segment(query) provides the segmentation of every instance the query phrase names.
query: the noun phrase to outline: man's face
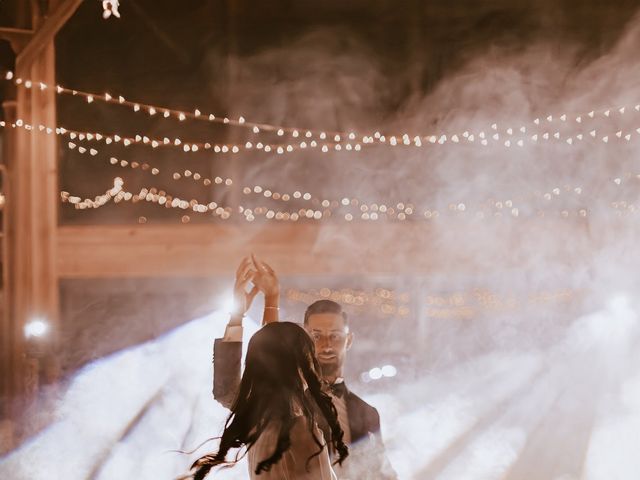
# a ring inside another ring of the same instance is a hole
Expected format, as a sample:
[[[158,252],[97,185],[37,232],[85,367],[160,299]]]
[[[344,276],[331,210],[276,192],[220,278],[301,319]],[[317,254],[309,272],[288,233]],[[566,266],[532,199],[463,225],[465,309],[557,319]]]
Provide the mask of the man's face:
[[[351,346],[353,338],[347,327],[343,318],[340,314],[330,313],[317,313],[309,316],[306,328],[314,342],[316,351],[316,356],[322,370],[322,376],[327,377],[334,376],[339,374],[343,366],[347,351]]]

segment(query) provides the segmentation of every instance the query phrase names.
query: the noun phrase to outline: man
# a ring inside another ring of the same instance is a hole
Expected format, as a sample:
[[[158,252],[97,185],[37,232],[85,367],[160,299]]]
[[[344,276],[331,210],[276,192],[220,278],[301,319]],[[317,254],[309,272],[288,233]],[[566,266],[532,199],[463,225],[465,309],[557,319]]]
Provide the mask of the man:
[[[304,316],[304,327],[314,341],[317,358],[323,378],[331,387],[331,395],[337,410],[340,424],[345,434],[344,440],[349,446],[351,452],[342,467],[336,466],[336,472],[340,480],[393,480],[397,478],[386,457],[380,431],[380,420],[377,410],[348,389],[344,381],[344,362],[353,342],[353,335],[349,328],[347,315],[338,303],[328,300],[318,300],[308,307]],[[242,317],[259,291],[265,295],[263,324],[278,321],[279,301],[279,284],[276,274],[270,266],[252,256],[243,260],[238,269],[234,288],[235,308],[222,339],[216,339],[214,345],[214,398],[227,407],[232,403],[240,378],[240,367],[242,348]],[[329,434],[325,425],[319,424],[327,439]],[[245,291],[250,281],[255,285],[250,292]]]

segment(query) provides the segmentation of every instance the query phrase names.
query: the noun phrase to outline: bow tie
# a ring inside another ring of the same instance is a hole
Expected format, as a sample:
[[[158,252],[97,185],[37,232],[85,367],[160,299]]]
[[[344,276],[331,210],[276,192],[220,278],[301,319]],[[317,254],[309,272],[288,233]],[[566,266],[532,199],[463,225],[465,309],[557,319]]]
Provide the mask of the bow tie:
[[[346,394],[347,390],[344,382],[338,382],[340,383],[335,383],[330,386],[331,391],[336,397],[341,398]]]

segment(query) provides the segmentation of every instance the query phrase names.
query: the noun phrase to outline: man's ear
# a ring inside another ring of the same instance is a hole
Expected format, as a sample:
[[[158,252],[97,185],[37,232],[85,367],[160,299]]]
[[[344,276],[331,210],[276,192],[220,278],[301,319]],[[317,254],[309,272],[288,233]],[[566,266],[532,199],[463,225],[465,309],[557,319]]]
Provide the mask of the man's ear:
[[[347,335],[346,346],[346,350],[349,350],[351,347],[353,342],[354,336],[355,335],[351,332],[350,331]]]

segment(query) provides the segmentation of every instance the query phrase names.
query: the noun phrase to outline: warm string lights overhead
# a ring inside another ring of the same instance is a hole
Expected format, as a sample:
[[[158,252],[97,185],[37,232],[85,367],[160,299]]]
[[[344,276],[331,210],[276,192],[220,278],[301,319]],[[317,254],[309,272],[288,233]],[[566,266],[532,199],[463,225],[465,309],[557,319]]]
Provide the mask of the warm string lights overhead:
[[[98,195],[91,199],[87,198],[83,200],[79,197],[70,195],[69,192],[63,191],[61,193],[61,199],[63,203],[67,202],[74,205],[75,209],[98,208],[112,201],[116,195],[120,195],[123,191],[124,181],[119,177],[113,178],[113,187],[107,190],[104,194]]]
[[[137,194],[126,192],[114,198],[114,203],[124,200],[136,203],[141,200],[155,203],[166,208],[180,208],[184,210],[191,208],[197,213],[207,213],[212,212],[225,220],[231,217],[232,211],[231,207],[220,207],[216,202],[202,203],[195,200],[187,201],[167,194],[162,190],[153,187],[148,189],[144,188]],[[300,218],[314,218],[318,215],[313,211],[309,217],[307,209],[291,213],[259,207],[253,209],[239,206],[238,212],[244,215],[245,220],[251,222],[258,216],[264,215],[267,219],[296,221]],[[204,177],[198,173],[186,170],[182,173],[174,172],[171,178],[175,181],[184,178],[202,182],[204,186],[217,185],[231,186],[234,182],[229,178],[216,177],[212,180]],[[160,174],[160,168],[152,167],[147,163],[132,162],[114,157],[110,157],[109,164],[123,168],[138,169],[156,175]],[[89,199],[82,200],[78,197],[73,197],[73,201],[69,201],[69,192],[62,192],[62,201],[74,204],[76,209],[99,208],[108,202],[100,199],[100,195],[93,200]],[[186,223],[190,220],[190,216],[183,216],[181,222]],[[71,143],[67,146],[72,150],[76,150],[76,145]],[[77,151],[82,154],[88,154],[87,150],[83,148]],[[140,223],[147,223],[146,217],[140,217]],[[90,155],[95,156],[98,152],[91,152]]]
[[[567,303],[573,300],[577,292],[569,289],[561,289],[553,291],[545,291],[531,292],[527,294],[492,292],[486,289],[477,288],[469,291],[455,292],[448,294],[429,294],[424,297],[423,308],[424,315],[430,318],[456,320],[466,320],[474,318],[483,313],[493,314],[511,312],[532,306]]]
[[[544,126],[556,123],[581,125],[589,119],[604,118],[624,115],[628,112],[640,113],[640,104],[595,110],[579,114],[543,115],[518,126],[510,126],[499,129],[496,123],[491,124],[491,129],[475,133],[467,130],[461,133],[415,134],[402,133],[396,134],[372,133],[362,134],[355,132],[334,131],[330,132],[312,129],[307,129],[247,121],[243,115],[236,119],[203,112],[197,107],[192,111],[186,111],[129,101],[120,95],[90,93],[57,85],[54,87],[45,83],[15,77],[12,71],[6,71],[3,77],[20,87],[45,89],[54,88],[56,93],[83,97],[89,104],[98,101],[125,106],[136,112],[144,111],[150,116],[159,116],[163,118],[172,118],[182,121],[191,119],[249,128],[256,134],[267,132],[280,136],[289,135],[294,138],[301,138],[311,146],[311,139],[333,142],[333,149],[338,151],[347,150],[359,151],[362,147],[356,148],[357,145],[377,143],[392,146],[421,146],[426,143],[436,144],[455,143],[477,143],[487,147],[491,141],[501,142],[506,147],[523,147],[526,141],[537,142],[544,140],[561,140],[570,145],[592,136],[607,143],[615,137],[630,141],[633,133],[620,130],[611,134],[600,135],[593,129],[572,135],[563,135],[557,130],[544,131]],[[295,144],[283,144],[277,154],[293,151]],[[324,144],[320,150],[326,153],[332,150],[330,144]],[[528,132],[531,127],[543,129],[543,132]],[[322,143],[316,140],[316,146]]]
[[[229,207],[219,207],[216,202],[203,203],[193,199],[189,201],[169,195],[165,191],[154,188],[143,188],[138,194],[122,191],[113,195],[105,194],[97,196],[93,199],[82,199],[76,196],[72,196],[67,192],[61,192],[62,201],[73,204],[75,208],[83,210],[93,208],[99,208],[105,205],[112,199],[115,204],[123,200],[135,203],[141,200],[155,203],[166,208],[192,209],[196,213],[214,213],[224,219],[230,218],[234,210]],[[360,216],[349,213],[343,215],[333,215],[332,210],[327,209],[323,211],[319,210],[302,208],[296,211],[284,211],[264,206],[250,208],[240,205],[238,211],[246,221],[251,222],[262,216],[266,220],[286,221],[311,220],[318,221],[334,216],[341,218],[348,222],[359,220],[405,220],[409,218],[406,213],[401,212],[394,216],[384,215],[374,217],[368,216],[364,213]],[[565,209],[560,211],[551,211],[537,210],[529,216],[541,217],[558,217],[562,218],[579,217],[587,217],[587,209]],[[503,212],[499,209],[493,212],[487,212],[479,211],[466,217],[479,219],[496,218],[516,218],[522,215],[507,211]],[[627,213],[635,213],[639,210],[634,204],[623,201],[611,202],[611,207],[615,209],[619,215]],[[437,210],[425,210],[423,217],[428,220],[434,220],[446,214],[448,218],[455,214],[446,211],[442,214]],[[189,216],[182,218],[183,223],[188,223]]]
[[[113,187],[104,193],[93,198],[88,198],[82,199],[81,197],[72,195],[66,191],[61,191],[61,198],[62,202],[72,204],[75,208],[80,210],[100,208],[110,202],[116,203],[125,202],[138,203],[136,202],[144,201],[156,204],[165,208],[172,208],[191,211],[198,214],[209,213],[218,216],[224,220],[230,218],[232,208],[219,206],[216,202],[202,203],[195,200],[188,201],[177,196],[173,196],[165,192],[154,187],[150,188],[143,188],[137,193],[133,193],[124,189],[124,181],[120,176],[113,179]],[[183,223],[188,222],[183,217]]]
[[[206,177],[196,171],[186,169],[179,172],[175,170],[171,176],[172,180],[190,179],[205,186],[217,185],[229,187],[233,185],[233,179],[218,176],[211,178]],[[291,195],[287,194],[273,193],[269,190],[264,190],[259,186],[243,188],[244,193],[262,194],[266,198],[281,199],[285,201],[292,199],[312,200],[309,193],[302,194],[297,191]],[[153,167],[147,162],[130,161],[113,156],[108,161],[112,165],[135,170],[138,169],[158,176],[162,171],[157,167]],[[278,210],[266,209],[262,212],[263,208],[259,206],[256,210],[258,215],[264,214],[267,219],[285,220],[290,218],[292,214]],[[294,220],[299,216],[310,218],[319,219],[330,214],[330,210],[323,211],[318,210],[302,209],[292,216]],[[67,148],[77,151],[81,154],[95,156],[100,152],[95,149],[87,149],[72,142],[67,142]],[[252,209],[240,206],[240,213],[244,213],[248,220],[252,220],[255,216]],[[325,199],[322,203],[323,208],[337,208],[338,202],[329,202]],[[316,200],[314,204],[321,205]]]
[[[507,311],[532,306],[567,303],[575,299],[577,291],[566,289],[535,291],[524,294],[515,292],[496,292],[483,288],[476,288],[468,290],[450,292],[446,294],[431,292],[421,295],[420,308],[428,318],[467,319],[476,316],[481,312],[490,312]],[[348,288],[334,290],[326,288],[312,289],[307,291],[290,288],[286,290],[286,298],[290,301],[308,305],[321,298],[330,300],[359,309],[367,308],[382,314],[405,316],[411,314],[411,305],[416,306],[415,297],[407,292],[398,292],[390,289],[378,288],[370,292]]]
[[[297,201],[309,202],[316,208],[301,208],[294,212],[264,207],[248,208],[241,205],[238,210],[249,221],[255,220],[256,216],[263,216],[268,220],[292,220],[305,219],[319,220],[330,217],[334,210],[350,208],[356,211],[344,214],[344,220],[349,222],[355,219],[368,220],[396,219],[401,221],[405,220],[415,213],[414,204],[399,202],[391,206],[374,203],[369,204],[361,202],[359,199],[343,197],[341,201],[324,199],[320,200],[309,193],[296,190],[292,194],[275,192],[258,185],[251,187],[244,187],[242,192],[246,195],[258,195],[267,199],[280,200],[284,202]],[[230,187],[234,184],[232,179],[218,176],[212,179],[203,176],[199,173],[186,169],[180,172],[174,171],[171,177],[174,181],[189,179],[201,183],[205,186],[218,185]],[[130,161],[113,156],[109,158],[109,164],[123,168],[148,172],[152,175],[159,175],[162,171],[146,162]],[[95,157],[100,152],[95,149],[87,149],[72,142],[68,142],[67,147],[81,154]],[[434,218],[439,216],[436,210]]]
[[[366,213],[370,208],[373,221],[377,219],[378,211],[394,216],[395,212],[393,207],[388,208],[384,205],[374,203],[369,206],[354,198],[343,198],[342,201],[324,199],[320,200],[307,192],[303,193],[297,190],[290,194],[270,190],[259,185],[251,187],[245,186],[242,191],[246,195],[258,195],[267,199],[279,200],[285,202],[296,200],[309,202],[317,209],[301,209],[296,213],[292,213],[275,209],[264,209],[259,207],[254,210],[240,206],[240,213],[243,213],[248,220],[252,221],[256,214],[263,215],[268,219],[286,220],[293,216],[294,221],[297,217],[319,220],[325,217],[331,216],[332,211],[340,207],[359,207],[367,219],[370,214]],[[190,179],[205,186],[218,185],[230,187],[235,182],[230,178],[224,178],[217,176],[211,179],[189,169],[174,171],[171,177],[175,182],[184,179]],[[130,161],[113,156],[108,161],[112,165],[135,170],[138,169],[158,176],[162,171],[157,167],[153,167],[147,162]],[[97,149],[88,149],[73,142],[67,142],[67,147],[84,155],[89,155],[94,157],[100,153]],[[398,203],[399,216],[400,220],[413,213],[413,205],[409,204],[405,207],[403,203]],[[353,219],[353,214],[347,214],[347,220]]]
[[[153,148],[164,147],[177,148],[186,153],[193,153],[205,151],[217,154],[236,154],[249,151],[260,151],[282,155],[308,149],[326,153],[339,151],[358,152],[362,150],[363,144],[339,144],[333,143],[319,144],[315,141],[286,144],[268,144],[249,142],[234,144],[216,144],[197,142],[188,142],[178,138],[171,139],[167,137],[160,139],[138,134],[132,137],[118,134],[110,134],[102,132],[85,132],[59,127],[53,127],[41,124],[33,125],[25,123],[21,118],[7,125],[13,128],[22,128],[31,132],[41,132],[66,137],[76,142],[102,142],[106,145],[117,144],[127,147],[131,145],[140,145]],[[563,135],[558,131],[554,133],[535,134],[528,137],[514,137],[513,129],[507,129],[506,137],[498,132],[488,135],[481,131],[478,136],[479,142],[485,146],[492,144],[508,147],[524,147],[525,139],[529,143],[560,142],[572,145],[579,141],[590,139],[607,143],[615,141],[630,142],[634,135],[640,135],[640,126],[631,133],[620,130],[613,132],[604,132],[593,129],[586,133],[575,133],[571,136]],[[456,135],[449,137],[443,135],[438,139],[434,136],[428,138],[430,143],[444,144],[448,142],[462,143]],[[402,144],[390,143],[394,145],[407,145],[417,147],[424,145],[419,140],[412,144],[408,140]],[[461,137],[469,142],[475,142],[474,135],[464,132]],[[364,146],[372,146],[372,142],[365,138]],[[0,127],[5,127],[7,122],[1,121]]]
[[[310,201],[317,209],[301,209],[296,212],[289,212],[263,207],[252,209],[240,206],[240,210],[248,221],[254,221],[257,215],[263,215],[268,219],[296,221],[300,218],[319,220],[330,216],[335,209],[345,207],[359,207],[359,211],[343,213],[345,221],[389,219],[405,220],[416,213],[415,207],[410,203],[396,202],[396,208],[376,203],[367,204],[356,198],[345,197],[340,200],[318,199],[307,193],[296,191],[291,194],[272,191],[259,185],[243,188],[243,194],[258,194],[274,200],[287,201],[291,199]],[[43,125],[30,125],[19,119],[8,125],[13,128],[23,128],[30,132],[63,135],[80,142],[105,139],[104,135],[71,131],[60,127],[55,128]],[[233,183],[231,179],[216,178],[212,180],[188,169],[173,173],[173,179],[189,178],[207,185],[214,183],[229,186]],[[518,217],[521,210],[510,201],[505,201],[496,201],[493,216],[498,217],[507,216]],[[137,168],[148,170],[153,174],[159,173],[159,169],[151,167],[148,163],[130,162],[111,157],[110,162],[124,167]],[[609,205],[619,213],[634,213],[637,209],[633,203],[617,200]],[[470,213],[466,203],[451,203],[449,207],[449,213],[466,215]],[[88,148],[69,141],[68,148],[76,149],[81,153],[88,153],[93,156],[99,154],[95,148]],[[421,214],[427,219],[436,219],[442,213],[434,209],[424,209]],[[559,188],[554,188],[552,192],[543,193],[544,200],[550,200],[559,195]],[[612,138],[629,141],[631,136],[618,131]],[[560,135],[548,135],[542,134],[541,140],[561,139]],[[559,212],[559,216],[567,218],[573,215],[572,211],[566,209]],[[484,211],[476,211],[475,217],[480,219],[492,215]],[[576,211],[577,216],[587,217],[587,210],[583,208]],[[140,137],[133,140],[147,145],[151,140]],[[622,178],[616,178],[613,183],[622,185]],[[574,187],[575,194],[581,194],[581,187]],[[538,210],[537,216],[545,216],[545,211]],[[589,136],[596,138],[596,131],[592,130]],[[7,125],[4,121],[0,121],[1,128]],[[608,141],[609,136],[603,136],[602,141]],[[131,142],[122,142],[128,146]],[[638,128],[635,133],[640,133]],[[635,177],[640,178],[640,173]]]
[[[348,151],[361,151],[360,144],[343,146],[330,143],[320,144],[314,141],[308,142],[303,141],[296,144],[269,144],[246,142],[242,144],[216,144],[197,142],[188,142],[178,138],[171,139],[167,137],[160,138],[150,138],[145,135],[136,134],[134,137],[110,133],[81,131],[59,127],[51,127],[43,124],[33,125],[26,123],[20,118],[14,122],[8,125],[13,128],[23,128],[29,131],[37,131],[65,137],[77,142],[102,142],[107,145],[114,144],[119,144],[125,147],[132,145],[141,145],[153,148],[164,147],[176,148],[186,153],[194,153],[204,151],[220,154],[236,154],[243,151],[263,151],[267,153],[272,152],[279,155],[307,149],[318,149],[324,153],[335,150],[335,147],[343,148]],[[5,127],[6,123],[2,122],[0,126]]]
[[[117,204],[122,201],[134,203],[141,201],[150,202],[166,208],[175,208],[185,210],[191,210],[195,213],[202,214],[212,213],[224,220],[230,218],[233,212],[233,208],[220,206],[214,201],[206,203],[193,199],[188,201],[177,196],[173,196],[162,190],[155,187],[143,188],[136,194],[123,190],[124,182],[121,177],[115,177],[114,182],[114,188],[93,198],[82,199],[65,191],[61,192],[61,202],[72,204],[77,210],[96,209],[102,207],[112,201]],[[296,212],[283,211],[264,207],[249,208],[239,205],[238,211],[246,221],[251,222],[263,215],[267,220],[286,221],[297,221],[303,218],[318,220],[331,215],[330,211],[322,212],[318,210],[306,209],[301,209]],[[145,163],[139,164],[111,157],[109,163],[125,168],[139,168],[144,171],[150,171],[154,175],[158,174],[159,170]],[[231,179],[224,179],[215,176],[214,183],[228,186],[232,185]],[[189,178],[198,177],[198,174],[187,171],[184,177]],[[188,223],[191,218],[187,215],[182,215],[182,223]],[[146,217],[140,217],[140,223],[147,223]],[[178,180],[174,172],[173,180]],[[79,153],[87,153],[86,149]],[[74,145],[68,148],[75,149]]]
[[[103,194],[95,197],[82,199],[81,197],[72,195],[65,191],[61,191],[61,202],[72,204],[77,210],[96,209],[102,207],[111,201],[115,204],[126,202],[137,203],[143,201],[155,204],[168,209],[178,209],[190,212],[181,216],[181,223],[189,223],[191,219],[191,214],[211,214],[223,220],[231,218],[234,210],[230,207],[224,207],[217,204],[217,202],[202,203],[194,199],[188,201],[179,197],[171,195],[164,191],[154,187],[148,188],[144,187],[137,193],[124,190],[124,181],[118,176],[114,181],[114,187]],[[252,210],[240,206],[238,210],[248,222],[254,221],[256,217],[262,215],[266,216],[268,210],[263,206]],[[313,218],[308,216],[303,216],[295,212],[278,212],[274,215],[273,220],[290,221],[297,221],[302,218]],[[142,216],[137,220],[141,223],[147,223],[148,219]]]
[[[181,110],[138,102],[129,101],[122,96],[108,93],[100,94],[73,89],[58,85],[54,86],[38,81],[16,77],[12,71],[5,71],[3,79],[11,81],[17,86],[29,89],[33,88],[46,89],[53,89],[58,94],[64,94],[83,98],[90,104],[96,101],[119,105],[129,108],[135,112],[144,112],[151,116],[158,116],[164,118],[173,118],[182,121],[189,119],[204,121],[226,125],[242,127],[251,129],[256,134],[265,132],[274,133],[279,136],[289,134],[294,138],[317,138],[323,140],[336,136],[343,137],[349,140],[356,140],[355,132],[346,133],[321,131],[281,126],[258,122],[248,121],[242,116],[232,118],[211,113],[205,113],[199,108],[195,108],[191,111]]]
[[[189,179],[202,183],[204,186],[219,185],[229,186],[234,185],[232,179],[218,176],[211,178],[204,176],[197,172],[187,169],[180,171],[174,171],[172,175],[172,180]],[[145,162],[130,161],[113,156],[109,158],[109,164],[125,168],[129,168],[134,170],[138,169],[142,171],[147,171],[154,175],[160,174],[161,170],[156,167],[152,167],[149,163]],[[76,150],[82,154],[88,154],[92,156],[98,155],[99,151],[95,149],[87,149],[83,146],[79,146],[72,142],[68,142],[66,147],[72,150]]]
[[[304,291],[291,288],[286,290],[286,298],[291,301],[302,303],[308,305],[321,298],[332,300],[342,304],[361,309],[366,307],[380,314],[387,316],[395,315],[406,316],[410,314],[410,309],[408,304],[411,296],[407,293],[398,293],[391,290],[379,288],[371,292],[368,292],[346,288],[347,289],[334,290],[327,288],[323,288],[316,290]]]
[[[331,217],[338,209],[343,210],[339,217],[347,221],[407,220],[414,216],[428,220],[437,219],[442,213],[436,209],[418,209],[410,202],[395,202],[390,205],[380,203],[366,203],[356,198],[345,197],[340,200],[319,199],[308,192],[297,190],[290,194],[270,190],[259,185],[253,187],[245,186],[242,191],[246,195],[257,195],[268,200],[277,200],[287,203],[295,201],[309,202],[315,208],[302,208],[292,212],[261,206],[250,208],[240,205],[239,212],[250,222],[261,216],[268,220],[293,220],[304,219],[320,220]],[[521,209],[515,201],[510,199],[502,200],[491,199],[478,205],[473,206],[463,202],[449,203],[443,214],[479,219],[509,217],[516,218],[521,216]],[[217,176],[212,179],[190,170],[186,169],[179,172],[174,170],[171,177],[172,181],[191,180],[206,186],[221,186],[230,187],[235,184],[232,179]],[[567,194],[577,197],[583,196],[583,187],[565,185],[561,187],[556,187],[545,193],[536,191],[535,195],[548,202]],[[112,156],[108,159],[110,164],[119,167],[147,172],[154,176],[160,174],[161,170],[145,162],[130,161]],[[537,209],[534,216],[543,217],[556,214],[561,218],[578,217],[587,217],[588,211],[585,207],[576,210],[566,209],[555,212]],[[612,202],[610,206],[619,213],[634,213],[638,210],[634,203],[623,201]],[[632,181],[640,181],[640,173],[635,175],[628,174],[610,180],[614,186],[622,186]],[[96,156],[99,152],[95,149],[87,149],[72,142],[68,142],[67,147],[84,155]]]
[[[309,149],[316,149],[323,153],[338,151],[352,151],[359,152],[363,147],[359,144],[325,144],[321,145],[314,141],[295,144],[269,144],[246,142],[242,144],[216,144],[193,142],[185,142],[179,138],[170,139],[166,137],[160,139],[138,134],[132,137],[101,132],[85,132],[59,127],[53,127],[41,124],[33,125],[26,123],[21,118],[9,124],[0,120],[0,127],[22,128],[31,132],[40,132],[66,137],[76,142],[102,142],[106,145],[117,144],[127,147],[131,145],[140,145],[150,147],[154,149],[160,147],[170,147],[177,148],[186,153],[194,153],[204,151],[219,154],[237,154],[241,152],[254,151],[272,152],[278,155]],[[629,142],[633,135],[620,130],[614,133],[603,134],[591,129],[587,136],[581,133],[566,138],[558,132],[553,134],[545,133],[541,135],[536,134],[531,136],[530,141],[534,143],[553,142],[564,142],[574,145],[574,138],[580,141],[588,137],[608,143],[615,140]],[[507,147],[515,146],[524,147],[524,138],[503,140],[499,133],[488,136],[481,132],[483,145],[489,145],[488,141]],[[640,128],[636,128],[633,133],[640,136]],[[445,140],[436,142],[443,144]],[[460,140],[450,140],[456,143]]]

